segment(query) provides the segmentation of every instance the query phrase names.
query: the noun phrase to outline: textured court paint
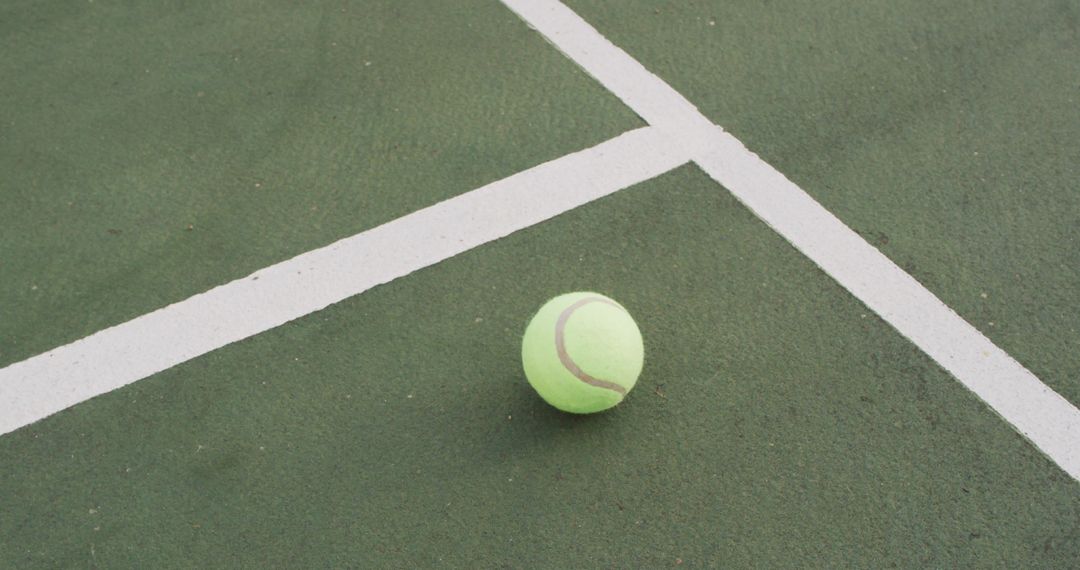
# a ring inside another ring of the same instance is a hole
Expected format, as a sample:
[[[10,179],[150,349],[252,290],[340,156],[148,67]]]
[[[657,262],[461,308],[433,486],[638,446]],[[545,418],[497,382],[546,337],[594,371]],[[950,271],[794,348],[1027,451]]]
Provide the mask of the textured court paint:
[[[502,0],[506,5],[537,30],[557,48],[613,93],[650,125],[673,133],[672,142],[690,149],[699,149],[701,144],[706,144],[714,127],[698,111],[690,102],[643,66],[601,35],[590,25],[561,3],[549,0]]]
[[[731,191],[743,203],[836,280],[963,383],[1074,478],[1080,481],[1080,410],[1047,386],[948,307],[918,282],[791,182],[728,134],[718,135],[717,149],[694,159],[707,173]]]
[[[104,1],[10,0],[0,6],[0,368],[79,339],[518,172],[646,125],[620,102],[501,5],[485,0],[438,2],[387,0],[193,0],[131,4]]]
[[[92,543],[99,568],[890,568],[1080,568],[1080,486],[925,355],[777,235],[697,167],[687,165],[254,337],[238,342],[0,437],[0,569],[88,568]],[[628,401],[605,413],[580,416],[559,412],[536,395],[521,372],[520,333],[543,299],[586,287],[598,288],[631,308],[651,355]]]
[[[930,290],[943,302],[1075,406],[1080,406],[1080,205],[1080,1],[1071,0],[953,0],[945,3],[922,0],[819,0],[812,2],[734,2],[727,0],[564,0],[576,13],[695,104],[712,122],[718,123]]]
[[[695,161],[782,236],[963,383],[1075,479],[1080,481],[1080,411],[967,323],[918,282],[816,202],[810,196],[702,115],[681,95],[608,40],[566,6],[554,0],[503,0],[507,5],[653,125],[676,133],[684,130],[694,144],[702,144],[709,149],[695,154]]]
[[[208,352],[275,327],[462,252],[540,222],[625,187],[661,174],[687,162],[688,156],[677,151],[658,130],[647,127],[631,131],[596,146],[541,165],[332,244],[266,268],[254,274],[0,370],[0,434],[7,433],[90,398],[131,383]]]

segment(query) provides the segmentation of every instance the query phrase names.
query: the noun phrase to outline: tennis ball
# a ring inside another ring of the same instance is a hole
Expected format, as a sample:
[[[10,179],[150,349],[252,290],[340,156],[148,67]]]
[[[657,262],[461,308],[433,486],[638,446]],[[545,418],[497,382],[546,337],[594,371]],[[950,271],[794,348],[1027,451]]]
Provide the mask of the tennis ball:
[[[522,363],[528,381],[544,400],[560,410],[575,413],[592,413],[608,409],[618,404],[634,386],[643,367],[644,357],[643,339],[637,325],[626,309],[608,297],[593,292],[576,292],[558,296],[545,303],[533,317],[525,330],[522,345]]]

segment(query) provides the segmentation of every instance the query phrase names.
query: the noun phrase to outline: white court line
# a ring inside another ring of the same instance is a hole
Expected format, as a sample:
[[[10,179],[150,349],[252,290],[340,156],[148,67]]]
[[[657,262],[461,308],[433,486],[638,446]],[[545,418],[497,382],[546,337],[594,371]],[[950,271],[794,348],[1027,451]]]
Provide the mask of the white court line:
[[[747,149],[738,140],[710,122],[692,104],[565,6],[554,0],[502,0],[508,6],[649,123],[676,138],[681,131],[689,139],[695,162],[784,238],[966,386],[1076,480],[1080,482],[1080,411],[994,344],[910,276],[783,175]]]
[[[661,131],[648,127],[628,132],[593,147],[560,158],[259,271],[250,275],[0,370],[0,436],[73,405],[121,387],[231,343],[250,337],[432,264],[540,222],[631,185],[652,178],[688,162],[691,156],[672,145]]]
[[[704,117],[689,102],[560,3],[547,0],[503,0],[508,5],[653,126],[627,133],[600,145],[553,161],[296,258],[46,353],[0,370],[0,436],[72,405],[120,387],[220,347],[277,326],[361,292],[679,166],[691,158],[797,248],[966,385],[1075,479],[1080,480],[1080,412],[992,343],[790,181]]]

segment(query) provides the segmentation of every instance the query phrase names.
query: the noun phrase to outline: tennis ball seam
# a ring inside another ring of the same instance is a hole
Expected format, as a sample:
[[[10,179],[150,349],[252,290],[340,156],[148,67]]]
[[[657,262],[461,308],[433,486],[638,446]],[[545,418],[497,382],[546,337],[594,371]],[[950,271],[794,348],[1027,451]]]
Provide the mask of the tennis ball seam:
[[[627,394],[626,388],[617,383],[593,377],[582,370],[572,359],[565,346],[565,329],[569,319],[576,310],[587,304],[594,302],[606,303],[620,310],[624,310],[620,305],[607,299],[599,297],[589,297],[575,302],[561,312],[557,320],[555,330],[555,342],[558,356],[565,369],[576,378],[586,384],[596,387],[613,391],[620,395],[620,399]]]

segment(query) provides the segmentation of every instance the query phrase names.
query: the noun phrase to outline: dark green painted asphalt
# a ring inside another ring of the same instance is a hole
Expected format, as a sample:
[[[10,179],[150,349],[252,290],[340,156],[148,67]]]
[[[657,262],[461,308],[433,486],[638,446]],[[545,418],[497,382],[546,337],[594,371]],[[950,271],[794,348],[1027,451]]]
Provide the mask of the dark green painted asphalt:
[[[791,3],[730,2],[717,0],[604,2],[600,0],[569,0],[568,5],[741,140],[893,259],[976,327],[1075,404],[1080,404],[1080,192],[1080,4],[1074,0],[929,2],[924,0]]]
[[[423,2],[164,2],[153,4],[33,2],[19,0],[0,8],[0,168],[0,366],[15,362],[495,180],[602,141],[642,123],[501,5],[477,1],[434,4]]]
[[[899,567],[1080,568],[1080,487],[936,365],[823,274],[694,167],[687,166],[243,342],[216,351],[0,438],[0,568],[537,567]],[[83,4],[12,2],[0,8],[0,77],[19,77],[0,88],[0,275],[0,367],[640,125],[634,116],[496,2],[257,3],[126,5],[97,0]],[[844,3],[574,2],[571,6],[823,203],[1056,389],[1077,402],[1077,253],[1077,5],[1073,3]],[[581,288],[610,294],[636,315],[646,340],[646,371],[626,402],[609,413],[585,418],[555,413],[530,390],[519,368],[519,337],[531,313],[550,296]]]
[[[2,566],[25,567],[507,567],[704,567],[960,567],[1065,568],[1080,565],[1080,488],[943,371],[809,263],[695,168],[686,167],[241,343],[222,349],[0,439]],[[532,392],[520,371],[518,338],[532,312],[548,296],[575,289],[597,289],[621,301],[637,316],[646,341],[646,371],[626,402],[608,413],[587,418],[557,413]]]

